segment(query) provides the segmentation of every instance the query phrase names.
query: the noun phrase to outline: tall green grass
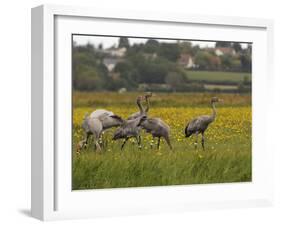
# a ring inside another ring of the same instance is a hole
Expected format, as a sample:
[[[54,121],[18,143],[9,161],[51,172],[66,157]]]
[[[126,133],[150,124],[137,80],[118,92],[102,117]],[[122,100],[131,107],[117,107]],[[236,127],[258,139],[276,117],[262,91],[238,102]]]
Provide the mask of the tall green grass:
[[[199,144],[196,151],[193,144],[194,140],[192,137],[190,140],[186,140],[186,146],[174,144],[174,151],[170,151],[165,143],[162,143],[160,150],[152,149],[147,145],[141,150],[133,143],[129,143],[122,152],[120,149],[121,142],[118,142],[115,148],[98,154],[94,149],[92,142],[79,156],[74,153],[73,166],[73,189],[87,189],[110,188],[150,186],[175,185],[214,183],[239,182],[251,181],[252,170],[251,157],[251,148],[249,144],[242,144],[239,147],[233,139],[229,144],[222,144],[206,143],[206,151],[203,152]]]

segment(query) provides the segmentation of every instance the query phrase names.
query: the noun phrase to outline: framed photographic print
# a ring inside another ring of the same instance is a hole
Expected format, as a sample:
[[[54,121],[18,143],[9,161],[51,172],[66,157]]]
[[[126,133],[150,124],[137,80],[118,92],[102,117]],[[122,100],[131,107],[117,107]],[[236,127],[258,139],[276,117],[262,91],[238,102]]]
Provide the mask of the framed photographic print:
[[[269,131],[266,123],[272,84],[272,40],[273,24],[271,20],[227,17],[184,15],[166,13],[130,12],[47,5],[32,9],[32,216],[44,220],[137,214],[180,211],[199,209],[258,206],[270,205],[273,200],[273,184],[270,175],[272,171],[272,153],[265,135]]]

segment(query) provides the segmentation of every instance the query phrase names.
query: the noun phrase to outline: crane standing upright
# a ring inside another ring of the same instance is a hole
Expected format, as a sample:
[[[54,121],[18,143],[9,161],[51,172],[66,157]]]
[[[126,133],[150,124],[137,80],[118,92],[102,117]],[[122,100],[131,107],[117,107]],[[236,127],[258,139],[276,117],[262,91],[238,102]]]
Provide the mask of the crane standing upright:
[[[201,142],[203,150],[205,150],[205,142],[204,133],[205,131],[208,127],[216,118],[217,112],[216,113],[215,103],[217,102],[221,102],[222,100],[216,97],[212,97],[214,98],[211,98],[211,102],[212,110],[213,110],[211,115],[205,115],[199,116],[190,121],[185,128],[185,137],[189,137],[193,134],[197,135],[196,136],[195,148],[197,148],[198,140],[198,136],[200,132],[202,136],[202,138]]]

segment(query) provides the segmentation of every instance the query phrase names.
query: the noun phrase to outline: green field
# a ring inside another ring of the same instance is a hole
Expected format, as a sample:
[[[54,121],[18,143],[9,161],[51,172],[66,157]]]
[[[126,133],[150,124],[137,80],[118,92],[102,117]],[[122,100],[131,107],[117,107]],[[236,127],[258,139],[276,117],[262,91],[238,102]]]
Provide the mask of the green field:
[[[186,72],[188,79],[192,80],[193,81],[197,80],[202,81],[216,81],[223,82],[221,81],[234,82],[239,82],[243,81],[244,77],[247,76],[251,81],[251,73],[241,72],[233,72],[211,71],[186,71]]]
[[[204,87],[207,90],[211,90],[209,91],[216,90],[237,90],[238,88],[238,86],[232,85],[223,85],[209,84],[205,84]]]
[[[136,111],[135,98],[140,93],[127,93],[123,94],[113,93],[87,93],[75,92],[73,98],[74,107],[73,116],[73,156],[72,181],[73,189],[94,189],[127,187],[173,185],[186,184],[218,183],[229,182],[241,182],[252,181],[252,171],[251,132],[252,124],[251,95],[219,94],[218,96],[225,101],[217,106],[218,115],[216,121],[211,124],[205,133],[206,143],[206,151],[202,150],[199,141],[198,150],[194,148],[195,137],[187,139],[184,136],[184,127],[189,120],[199,115],[211,113],[210,102],[211,94],[188,94],[184,93],[170,94],[157,93],[151,100],[151,108],[149,112],[149,117],[161,117],[171,128],[171,142],[174,150],[170,151],[165,141],[161,142],[160,150],[156,149],[155,141],[153,141],[150,134],[142,133],[142,149],[139,149],[133,139],[127,143],[123,151],[119,150],[123,141],[113,141],[112,136],[115,129],[107,130],[103,136],[104,148],[101,153],[96,151],[91,139],[88,145],[80,154],[75,153],[77,144],[83,137],[83,132],[81,125],[84,114],[89,113],[99,108],[105,108],[125,118]]]

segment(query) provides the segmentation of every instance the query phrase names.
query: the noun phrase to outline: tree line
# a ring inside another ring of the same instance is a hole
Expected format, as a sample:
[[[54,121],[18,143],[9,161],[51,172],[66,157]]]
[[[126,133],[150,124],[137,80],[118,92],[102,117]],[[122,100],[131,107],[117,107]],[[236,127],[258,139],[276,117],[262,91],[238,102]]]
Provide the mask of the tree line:
[[[161,89],[171,91],[191,91],[202,90],[202,84],[192,84],[188,77],[188,70],[200,70],[251,72],[251,45],[243,49],[239,43],[223,42],[216,42],[216,48],[230,48],[234,50],[236,54],[224,54],[220,56],[216,55],[215,48],[202,48],[198,45],[192,45],[191,42],[163,42],[153,39],[149,39],[144,43],[139,43],[129,44],[129,38],[121,37],[117,46],[109,49],[115,49],[126,48],[125,56],[111,56],[109,51],[104,50],[102,44],[96,46],[89,44],[83,46],[79,45],[73,44],[72,66],[73,80],[73,88],[79,90],[118,90],[122,88],[129,90],[135,90],[139,88],[141,83],[143,87],[149,86],[155,89]],[[194,67],[187,69],[177,63],[183,54],[187,55],[193,60]],[[113,61],[115,61],[113,71],[109,70],[105,63],[105,58],[109,58]]]

